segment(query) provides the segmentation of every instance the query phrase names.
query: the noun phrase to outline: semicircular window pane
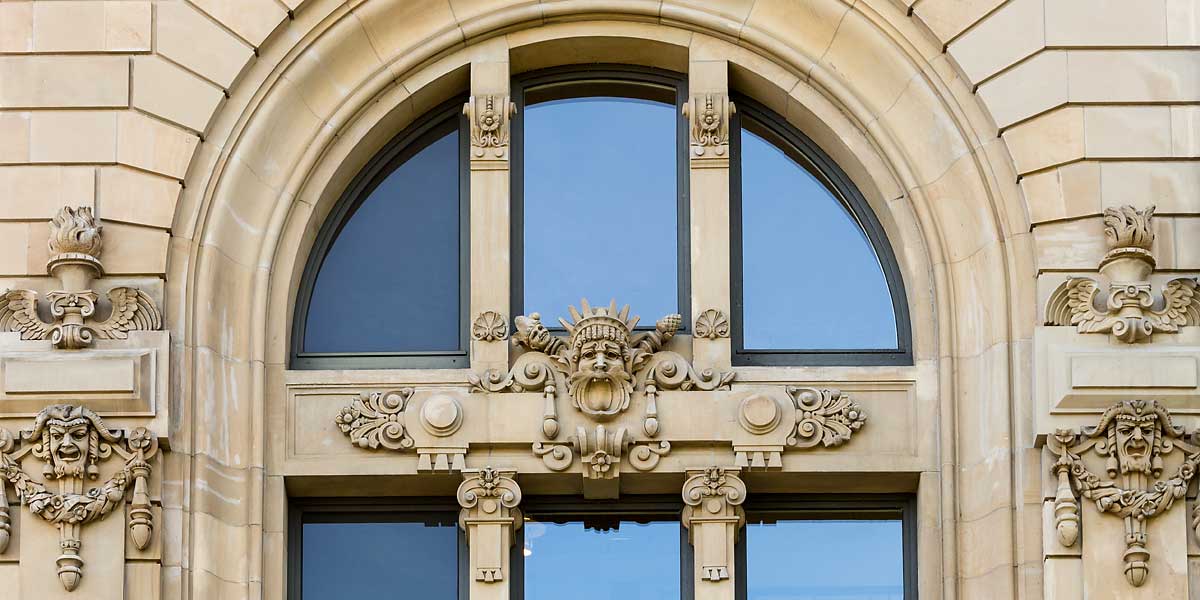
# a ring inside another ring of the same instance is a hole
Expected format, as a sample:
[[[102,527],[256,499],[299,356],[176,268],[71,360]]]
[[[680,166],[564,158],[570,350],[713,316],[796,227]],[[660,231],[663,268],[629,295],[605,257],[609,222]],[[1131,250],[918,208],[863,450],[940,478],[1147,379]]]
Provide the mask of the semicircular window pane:
[[[789,154],[765,137],[769,134],[754,122],[744,118],[740,141],[741,169],[742,347],[746,350],[834,350],[893,349],[898,347],[896,318],[889,287],[877,254],[857,219],[824,183]]]
[[[453,120],[407,148],[375,177],[375,188],[366,187],[363,201],[345,218],[323,258],[313,284],[303,335],[303,353],[408,353],[453,352],[461,350],[461,219],[458,128]]]

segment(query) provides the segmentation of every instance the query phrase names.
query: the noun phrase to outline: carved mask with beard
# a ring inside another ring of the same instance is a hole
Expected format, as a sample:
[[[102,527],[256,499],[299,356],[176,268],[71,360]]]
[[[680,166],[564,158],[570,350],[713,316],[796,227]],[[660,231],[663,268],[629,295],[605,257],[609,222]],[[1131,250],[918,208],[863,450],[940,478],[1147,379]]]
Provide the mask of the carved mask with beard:
[[[633,381],[627,364],[630,351],[628,347],[612,340],[601,339],[585,342],[575,351],[572,362],[572,371],[568,379],[568,392],[577,408],[595,418],[612,417],[628,408],[633,388]]]

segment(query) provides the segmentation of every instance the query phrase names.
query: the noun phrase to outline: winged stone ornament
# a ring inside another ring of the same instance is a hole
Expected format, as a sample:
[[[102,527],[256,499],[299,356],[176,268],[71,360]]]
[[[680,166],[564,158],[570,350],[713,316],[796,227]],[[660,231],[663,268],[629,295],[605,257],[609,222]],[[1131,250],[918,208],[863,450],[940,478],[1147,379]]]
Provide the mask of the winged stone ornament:
[[[49,246],[51,257],[47,264],[48,273],[58,278],[64,289],[46,293],[46,312],[53,320],[45,322],[40,315],[38,294],[32,290],[15,289],[0,293],[0,331],[19,333],[22,340],[49,340],[60,349],[79,349],[88,347],[97,339],[127,339],[129,332],[137,330],[159,330],[162,326],[161,314],[153,299],[142,290],[131,287],[113,287],[106,293],[111,309],[103,320],[96,318],[98,294],[91,289],[92,280],[103,273],[98,255],[102,246],[101,227],[97,226],[91,209],[64,207],[51,221]]]
[[[1046,311],[1045,325],[1074,326],[1081,333],[1110,333],[1119,341],[1130,343],[1146,340],[1155,333],[1176,333],[1181,327],[1200,325],[1200,282],[1195,278],[1179,278],[1171,280],[1161,289],[1161,299],[1156,299],[1149,277],[1156,264],[1151,250],[1154,240],[1152,225],[1153,206],[1143,211],[1125,207],[1106,209],[1104,218],[1106,238],[1111,248],[1100,263],[1100,271],[1110,282],[1105,298],[1100,300],[1101,288],[1096,280],[1085,277],[1070,277],[1051,294]]]

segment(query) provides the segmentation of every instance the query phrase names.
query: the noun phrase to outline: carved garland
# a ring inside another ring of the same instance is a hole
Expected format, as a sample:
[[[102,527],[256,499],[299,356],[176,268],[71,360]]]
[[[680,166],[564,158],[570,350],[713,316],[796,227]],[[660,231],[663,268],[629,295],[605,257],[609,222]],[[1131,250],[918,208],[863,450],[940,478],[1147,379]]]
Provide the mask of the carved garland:
[[[1161,294],[1162,300],[1158,309],[1149,278],[1157,263],[1151,251],[1155,237],[1152,224],[1154,206],[1140,212],[1131,206],[1106,209],[1104,213],[1105,234],[1110,250],[1100,262],[1099,270],[1109,282],[1107,298],[1102,309],[1095,308],[1101,285],[1096,280],[1084,277],[1072,277],[1060,285],[1050,297],[1046,311],[1045,325],[1075,326],[1080,333],[1111,333],[1116,340],[1129,343],[1145,340],[1155,333],[1176,333],[1180,327],[1200,325],[1200,296],[1197,292],[1198,282],[1196,278],[1178,278],[1167,282]]]
[[[1079,525],[1077,494],[1091,501],[1100,512],[1114,514],[1124,519],[1126,532],[1125,575],[1130,585],[1141,586],[1148,578],[1150,555],[1147,546],[1146,521],[1171,509],[1176,500],[1183,497],[1200,464],[1200,432],[1185,433],[1183,427],[1175,426],[1168,411],[1156,401],[1131,400],[1118,403],[1105,411],[1096,427],[1086,427],[1079,430],[1058,430],[1048,441],[1049,450],[1059,457],[1051,469],[1059,481],[1054,506],[1056,535],[1062,546],[1073,546],[1078,539]],[[1164,457],[1177,447],[1185,454],[1182,463],[1171,479],[1161,480]],[[1087,451],[1106,458],[1107,480],[1089,470],[1081,458]]]
[[[67,591],[75,590],[83,575],[84,560],[81,555],[80,529],[83,525],[102,519],[122,504],[130,483],[133,487],[128,526],[132,540],[138,549],[145,549],[150,542],[154,525],[147,485],[151,472],[150,460],[158,451],[157,438],[143,427],[128,431],[110,430],[96,413],[84,407],[69,405],[53,405],[38,413],[33,429],[21,431],[19,441],[6,430],[0,428],[0,553],[8,546],[11,522],[4,486],[6,481],[15,488],[21,503],[27,505],[31,513],[59,528],[61,555],[56,559],[58,578]],[[98,464],[115,453],[125,459],[125,465],[98,487],[83,491],[84,479],[98,479]],[[20,464],[27,454],[44,462],[43,478],[58,481],[59,492],[55,493],[23,471]]]
[[[143,291],[130,287],[113,287],[107,295],[112,307],[110,314],[104,321],[90,318],[96,313],[98,295],[91,288],[92,281],[104,273],[99,257],[102,247],[101,227],[97,226],[91,209],[63,207],[50,222],[48,274],[59,279],[64,289],[50,292],[46,296],[53,322],[44,322],[38,314],[38,294],[28,289],[9,290],[0,295],[0,331],[19,332],[22,340],[50,340],[56,347],[64,349],[79,349],[91,346],[95,339],[126,339],[130,330],[161,330],[161,315],[154,301]]]

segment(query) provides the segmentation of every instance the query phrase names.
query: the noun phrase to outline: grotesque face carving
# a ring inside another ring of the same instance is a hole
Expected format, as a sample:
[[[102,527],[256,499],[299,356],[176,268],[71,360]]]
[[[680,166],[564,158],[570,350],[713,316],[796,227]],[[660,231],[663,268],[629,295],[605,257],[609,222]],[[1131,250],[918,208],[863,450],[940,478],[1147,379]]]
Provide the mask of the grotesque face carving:
[[[118,441],[118,437],[106,427],[100,417],[92,411],[84,407],[67,405],[54,405],[40,413],[32,431],[22,434],[38,441],[33,454],[46,461],[45,475],[50,478],[85,477],[93,478],[98,477],[97,460],[106,456],[111,451],[108,444]]]
[[[1116,450],[1121,472],[1126,473],[1136,472],[1151,475],[1153,466],[1152,462],[1153,452],[1157,439],[1157,420],[1156,415],[1152,414],[1136,417],[1124,415],[1118,417],[1115,426],[1115,434]]]
[[[566,355],[568,371],[568,392],[577,408],[594,418],[612,417],[628,408],[633,388],[631,361],[630,332],[638,318],[628,319],[628,305],[618,313],[614,302],[608,308],[600,307],[593,309],[584,300],[581,314],[571,306],[572,322],[561,321],[570,334],[568,351]]]
[[[48,423],[49,445],[50,456],[56,472],[77,476],[82,476],[84,469],[84,463],[89,445],[88,423],[84,420],[76,420],[71,422],[55,421]]]

